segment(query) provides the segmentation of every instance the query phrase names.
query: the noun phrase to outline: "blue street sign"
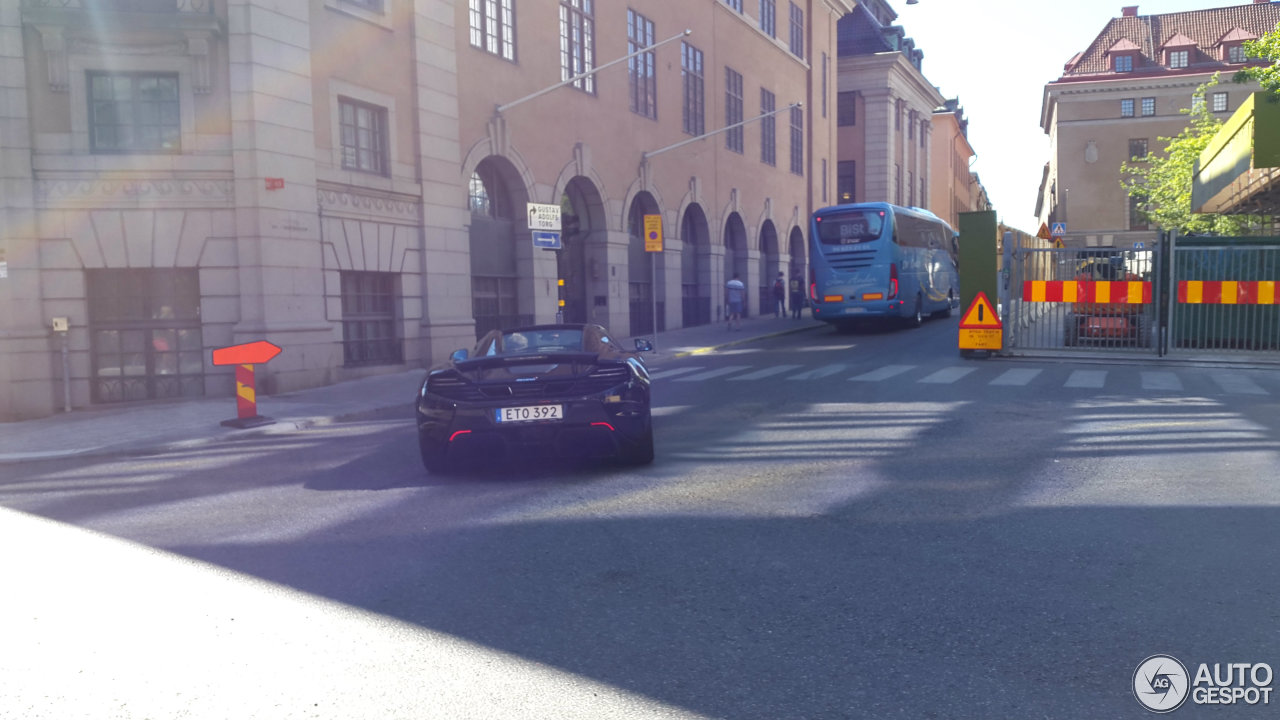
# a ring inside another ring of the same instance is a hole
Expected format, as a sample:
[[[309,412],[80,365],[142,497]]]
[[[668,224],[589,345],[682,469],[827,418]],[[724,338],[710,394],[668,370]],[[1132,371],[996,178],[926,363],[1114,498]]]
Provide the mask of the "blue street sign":
[[[561,232],[543,231],[532,231],[533,245],[537,248],[556,250],[562,249]]]
[[[1054,222],[1051,227],[1051,237],[1063,237],[1066,233],[1066,222]]]
[[[1134,245],[1134,249],[1137,250],[1141,250],[1145,248],[1145,243],[1143,242],[1135,242]]]

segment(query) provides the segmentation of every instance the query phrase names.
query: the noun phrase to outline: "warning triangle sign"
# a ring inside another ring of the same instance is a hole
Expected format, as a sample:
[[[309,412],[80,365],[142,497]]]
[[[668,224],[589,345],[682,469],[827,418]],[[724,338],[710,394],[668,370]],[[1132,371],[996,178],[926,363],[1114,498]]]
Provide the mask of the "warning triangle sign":
[[[979,291],[977,295],[961,319],[959,325],[960,329],[1002,329],[1002,323],[991,302],[983,292]]]

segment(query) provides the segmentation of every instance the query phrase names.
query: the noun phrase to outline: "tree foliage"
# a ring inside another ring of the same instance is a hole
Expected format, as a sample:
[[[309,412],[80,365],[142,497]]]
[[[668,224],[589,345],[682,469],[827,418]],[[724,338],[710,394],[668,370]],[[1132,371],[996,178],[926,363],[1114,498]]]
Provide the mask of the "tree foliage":
[[[1246,54],[1249,58],[1272,60],[1271,66],[1261,67],[1247,67],[1237,72],[1233,78],[1235,82],[1245,82],[1252,80],[1258,82],[1262,89],[1270,93],[1273,98],[1280,99],[1280,23],[1274,30],[1253,41],[1245,41],[1244,46]]]
[[[1146,156],[1123,163],[1121,183],[1130,197],[1138,201],[1139,214],[1152,226],[1168,230],[1177,229],[1182,234],[1243,235],[1255,219],[1249,216],[1197,214],[1191,212],[1192,179],[1197,158],[1224,123],[1214,117],[1205,102],[1206,92],[1219,82],[1216,74],[1210,81],[1198,87],[1194,94],[1191,108],[1181,110],[1190,117],[1188,126],[1175,137],[1159,137],[1158,142],[1166,144],[1162,152],[1150,151]]]

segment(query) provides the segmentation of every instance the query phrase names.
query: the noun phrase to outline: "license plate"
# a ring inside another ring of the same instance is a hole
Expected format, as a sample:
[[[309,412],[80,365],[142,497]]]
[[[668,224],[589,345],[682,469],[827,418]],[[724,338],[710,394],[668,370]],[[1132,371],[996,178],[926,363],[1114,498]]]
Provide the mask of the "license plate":
[[[563,416],[563,410],[562,405],[537,405],[501,408],[495,410],[495,419],[499,423],[545,421],[550,420],[561,420]]]

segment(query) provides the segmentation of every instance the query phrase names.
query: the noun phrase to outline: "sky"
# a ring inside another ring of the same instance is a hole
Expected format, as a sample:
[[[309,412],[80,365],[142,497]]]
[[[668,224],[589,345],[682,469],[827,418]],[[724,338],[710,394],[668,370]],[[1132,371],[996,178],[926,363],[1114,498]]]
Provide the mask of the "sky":
[[[1032,234],[1039,229],[1034,214],[1037,192],[1049,150],[1048,137],[1039,125],[1044,86],[1062,75],[1064,64],[1078,52],[1085,50],[1112,18],[1120,16],[1122,7],[1137,5],[1140,16],[1248,4],[1251,0],[1074,0],[1070,2],[1049,2],[1045,0],[921,0],[915,5],[906,5],[905,0],[888,0],[899,16],[897,22],[923,53],[923,74],[947,98],[958,98],[969,122],[968,138],[976,153],[971,167],[978,174],[1002,222]]]

